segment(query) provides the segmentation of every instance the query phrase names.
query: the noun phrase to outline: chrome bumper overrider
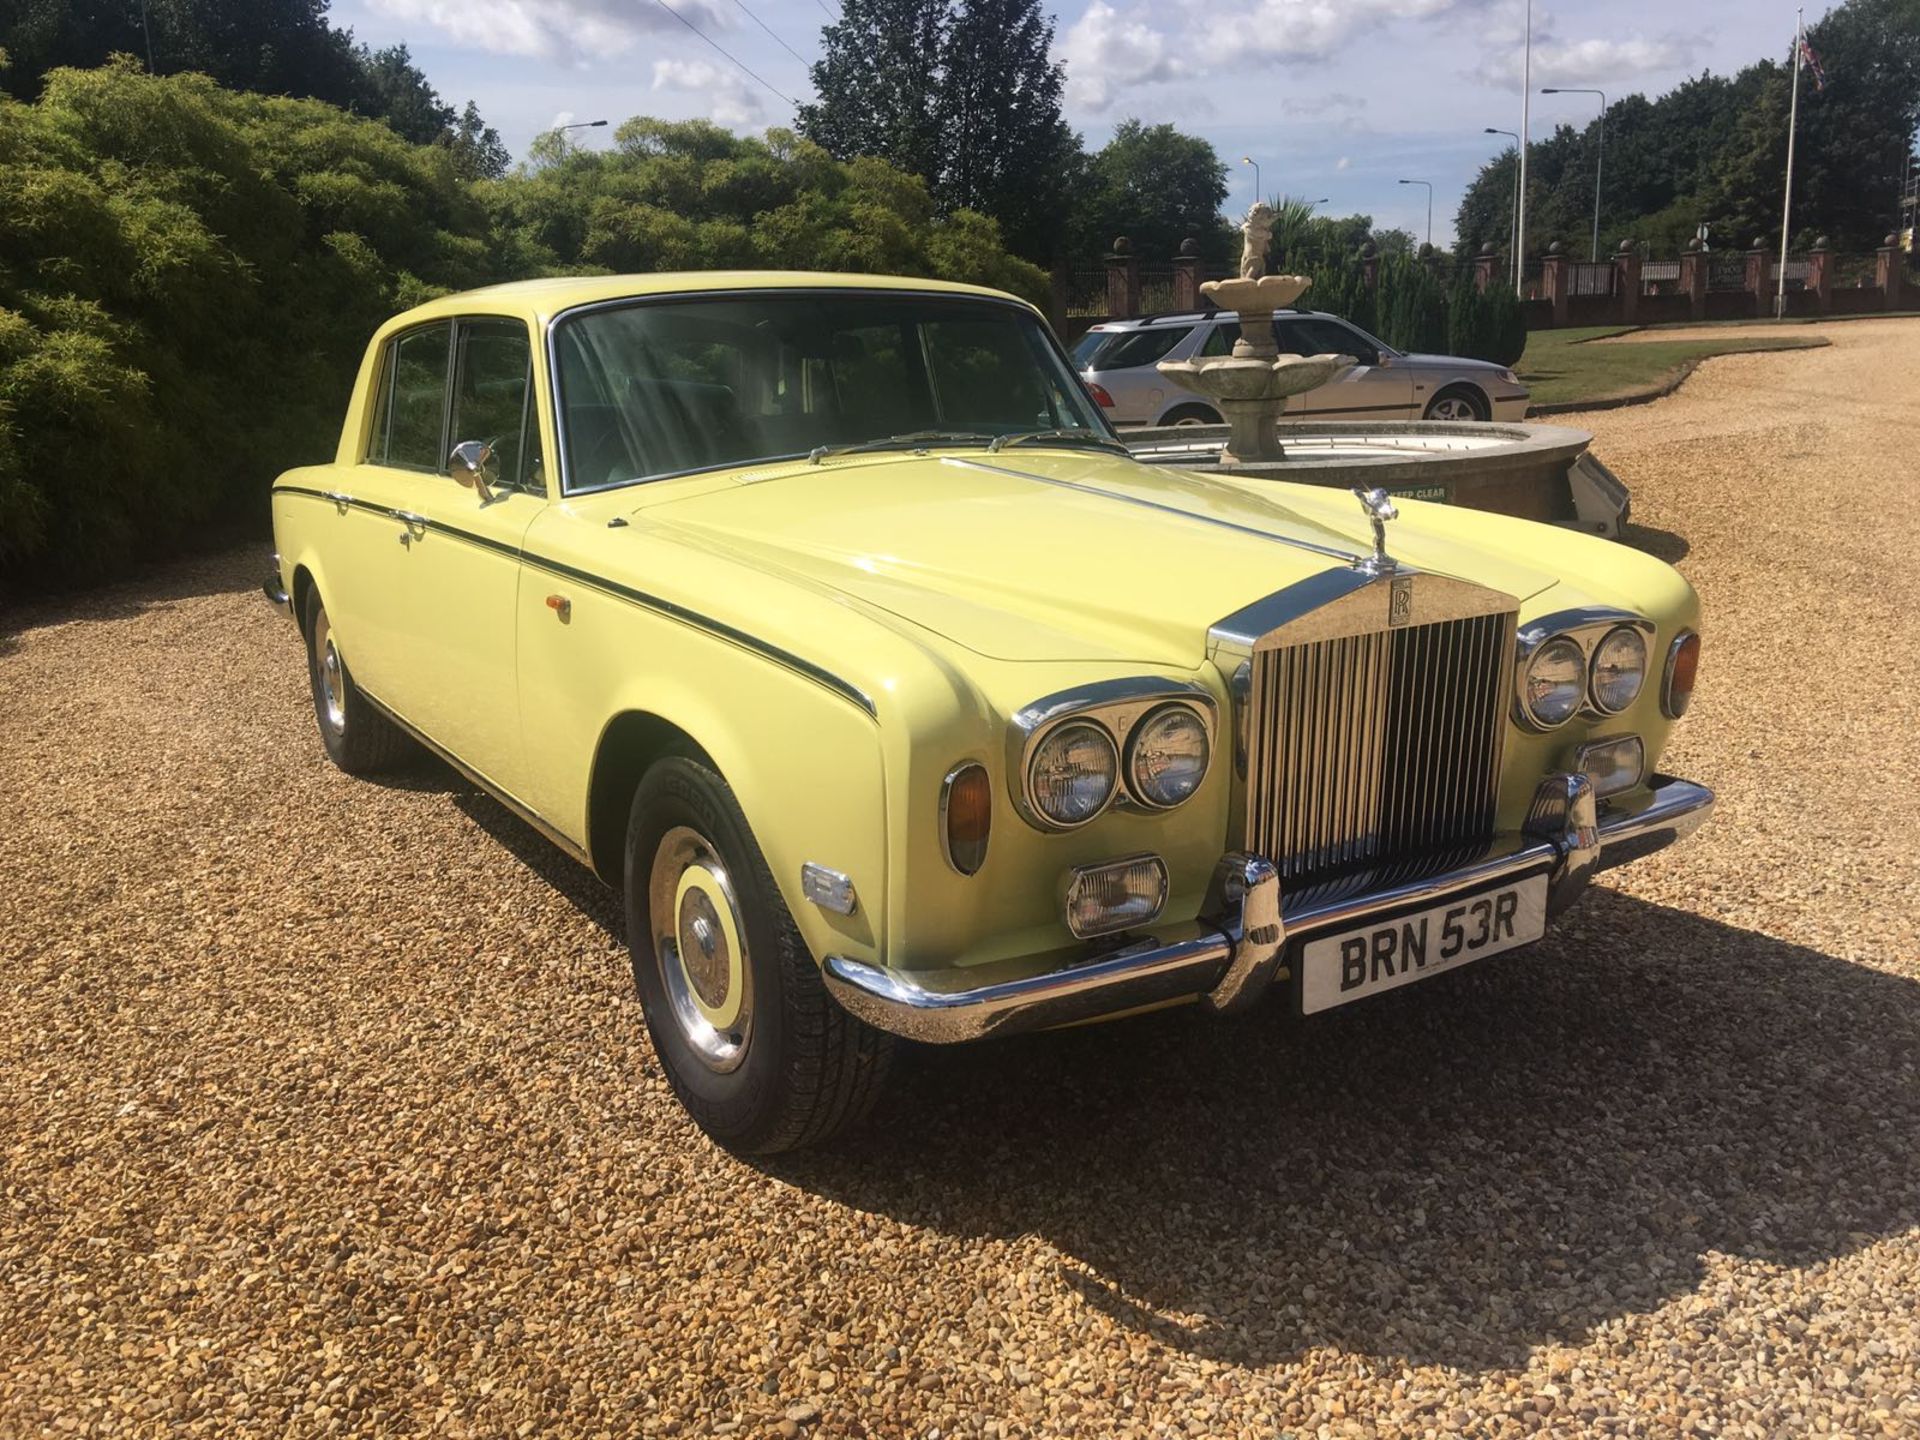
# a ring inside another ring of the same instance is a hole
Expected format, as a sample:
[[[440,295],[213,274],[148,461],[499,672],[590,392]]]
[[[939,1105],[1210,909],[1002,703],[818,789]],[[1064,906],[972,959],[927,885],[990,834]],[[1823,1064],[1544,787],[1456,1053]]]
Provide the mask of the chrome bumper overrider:
[[[272,565],[270,571],[263,583],[262,589],[265,596],[274,606],[285,614],[291,614],[291,601],[282,578],[280,555],[275,554],[271,557]]]
[[[1191,997],[1218,1013],[1250,1006],[1279,975],[1286,945],[1310,933],[1362,925],[1369,919],[1543,870],[1549,874],[1549,915],[1558,915],[1577,898],[1592,875],[1683,839],[1709,818],[1713,793],[1686,780],[1656,776],[1649,795],[1619,798],[1599,812],[1585,775],[1554,775],[1540,785],[1522,832],[1498,840],[1487,855],[1455,869],[1326,901],[1309,900],[1283,914],[1278,873],[1263,857],[1236,852],[1221,859],[1197,920],[1164,926],[1124,948],[1070,950],[1051,956],[934,971],[889,970],[840,956],[828,956],[823,969],[829,989],[850,1012],[878,1028],[924,1042],[951,1043],[1073,1023]]]

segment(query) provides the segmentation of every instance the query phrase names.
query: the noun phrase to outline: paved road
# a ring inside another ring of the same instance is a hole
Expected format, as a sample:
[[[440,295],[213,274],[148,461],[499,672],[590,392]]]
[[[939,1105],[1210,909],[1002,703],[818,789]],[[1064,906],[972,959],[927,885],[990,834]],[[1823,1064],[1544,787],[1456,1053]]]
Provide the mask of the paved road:
[[[1301,1025],[1273,1011],[1222,1026],[1179,1015],[925,1058],[864,1137],[840,1150],[757,1169],[717,1154],[676,1110],[644,1038],[609,897],[489,801],[437,769],[382,786],[345,779],[320,757],[293,634],[257,599],[253,556],[229,557],[0,623],[0,957],[0,1433],[379,1434],[766,1434],[794,1404],[821,1435],[1114,1435],[1915,1434],[1920,1225],[1920,657],[1914,642],[1920,322],[1833,325],[1831,350],[1712,360],[1671,400],[1591,418],[1602,453],[1635,488],[1636,541],[1678,562],[1705,594],[1709,630],[1701,693],[1669,763],[1721,791],[1721,815],[1693,844],[1618,873],[1542,948]]]

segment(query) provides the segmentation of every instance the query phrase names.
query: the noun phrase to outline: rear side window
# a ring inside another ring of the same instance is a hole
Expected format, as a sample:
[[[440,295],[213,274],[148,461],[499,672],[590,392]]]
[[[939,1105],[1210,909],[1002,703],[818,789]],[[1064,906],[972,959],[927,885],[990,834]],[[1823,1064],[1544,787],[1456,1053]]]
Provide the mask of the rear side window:
[[[1193,326],[1160,326],[1134,331],[1112,333],[1106,336],[1106,342],[1081,364],[1097,372],[1140,367],[1153,364],[1164,358],[1193,332]]]
[[[366,457],[369,462],[439,472],[444,467],[448,390],[447,383],[452,323],[442,322],[415,329],[395,338],[388,346],[374,422]]]

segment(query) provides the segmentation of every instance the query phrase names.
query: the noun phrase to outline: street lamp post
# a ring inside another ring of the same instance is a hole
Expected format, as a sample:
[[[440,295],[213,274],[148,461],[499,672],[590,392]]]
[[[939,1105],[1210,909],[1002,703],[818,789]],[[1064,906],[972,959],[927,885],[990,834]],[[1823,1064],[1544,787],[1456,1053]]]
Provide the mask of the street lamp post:
[[[1522,260],[1526,239],[1526,215],[1531,86],[1531,22],[1532,0],[1526,0],[1522,84],[1522,125],[1519,153],[1519,195],[1517,205],[1516,236],[1516,294],[1525,299],[1525,272]]]
[[[1433,187],[1431,183],[1423,180],[1401,179],[1397,182],[1402,185],[1418,185],[1425,186],[1427,193],[1427,209],[1426,246],[1431,249]]]
[[[1551,87],[1540,90],[1543,95],[1566,94],[1574,93],[1594,95],[1600,97],[1596,167],[1596,183],[1591,260],[1597,262],[1600,231],[1601,188],[1604,159],[1604,126],[1608,102],[1604,91],[1598,89]]]
[[[1262,197],[1261,191],[1260,170],[1259,164],[1249,156],[1242,156],[1242,163],[1253,168],[1255,177],[1256,203],[1260,201]]]
[[[1484,133],[1506,136],[1514,141],[1516,152],[1516,166],[1512,208],[1510,212],[1510,267],[1517,290],[1519,279],[1518,231],[1519,215],[1519,178],[1518,157],[1519,137],[1517,133],[1493,127],[1484,127]]]
[[[583,128],[598,128],[607,126],[609,122],[605,119],[599,119],[589,122],[577,122],[554,127],[558,131],[563,132]]]

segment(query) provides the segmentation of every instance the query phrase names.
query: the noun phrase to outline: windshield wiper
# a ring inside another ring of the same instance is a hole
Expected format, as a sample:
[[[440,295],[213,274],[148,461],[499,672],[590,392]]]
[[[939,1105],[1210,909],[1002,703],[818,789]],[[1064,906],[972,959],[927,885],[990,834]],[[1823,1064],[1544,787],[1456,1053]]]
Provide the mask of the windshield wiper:
[[[807,457],[810,464],[819,464],[823,459],[839,455],[878,450],[900,445],[922,445],[936,443],[989,443],[994,437],[983,433],[923,430],[860,442],[814,448]]]
[[[996,452],[1006,447],[1032,443],[1043,443],[1071,447],[1106,449],[1132,458],[1132,452],[1124,443],[1086,427],[1037,430],[1004,434],[995,437],[988,446],[989,452]]]

